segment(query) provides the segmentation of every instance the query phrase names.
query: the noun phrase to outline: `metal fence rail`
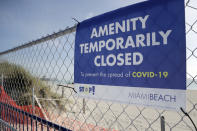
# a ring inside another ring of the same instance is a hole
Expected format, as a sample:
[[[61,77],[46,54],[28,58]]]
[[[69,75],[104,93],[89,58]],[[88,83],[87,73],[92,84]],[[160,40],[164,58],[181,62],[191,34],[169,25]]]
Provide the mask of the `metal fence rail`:
[[[45,125],[43,130],[48,130],[47,127],[52,127],[57,130],[56,126],[60,125],[60,128],[66,127],[66,129],[73,130],[98,131],[102,130],[119,131],[140,131],[144,130],[153,131],[162,129],[160,121],[164,117],[163,122],[165,119],[165,130],[182,131],[188,131],[195,130],[191,122],[184,113],[150,108],[138,106],[122,104],[97,100],[84,99],[77,96],[75,91],[73,90],[74,70],[74,52],[75,34],[76,26],[72,27],[64,30],[17,47],[0,53],[0,74],[2,75],[1,80],[0,106],[5,108],[10,108],[19,113],[20,112],[29,117],[24,124],[26,130],[36,129],[36,122],[40,123],[38,131],[42,129],[42,124]],[[197,40],[197,5],[193,4],[195,0],[185,0],[186,20],[187,53],[187,112],[197,125],[197,69],[197,44],[195,43]],[[3,114],[0,121],[0,126],[8,129],[7,124],[11,124]],[[17,119],[17,126],[12,126],[18,129],[21,124]],[[31,126],[31,118],[32,122],[33,126]]]
[[[0,120],[0,129],[5,130],[11,129],[9,130],[11,131],[18,131],[13,127],[11,127],[8,123],[1,119]]]
[[[49,130],[53,129],[54,131],[58,130],[59,131],[72,131],[70,130],[58,125],[46,120],[31,114],[19,109],[9,105],[10,104],[1,103],[0,101],[0,119],[1,127],[0,129],[4,129],[5,130],[9,129],[12,131],[23,130],[33,130],[37,131],[42,130]],[[28,121],[30,126],[26,126],[28,125]]]

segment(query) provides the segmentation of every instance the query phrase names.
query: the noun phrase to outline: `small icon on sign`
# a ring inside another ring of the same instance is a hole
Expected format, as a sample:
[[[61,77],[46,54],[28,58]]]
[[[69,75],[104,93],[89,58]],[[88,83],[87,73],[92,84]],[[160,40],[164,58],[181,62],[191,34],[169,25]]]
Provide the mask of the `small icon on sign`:
[[[89,86],[80,86],[79,88],[79,92],[83,93],[88,94],[92,93],[94,96],[95,92],[95,86],[87,87]]]

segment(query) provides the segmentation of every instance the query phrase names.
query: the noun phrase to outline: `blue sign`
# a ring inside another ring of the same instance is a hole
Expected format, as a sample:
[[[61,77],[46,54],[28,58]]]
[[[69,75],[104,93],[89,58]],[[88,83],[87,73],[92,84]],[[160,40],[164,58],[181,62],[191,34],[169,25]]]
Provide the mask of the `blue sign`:
[[[131,103],[131,94],[133,94],[132,100],[139,92],[146,96],[148,101],[155,99],[166,103],[166,101],[171,102],[172,105],[177,102],[180,104],[177,100],[180,95],[182,100],[185,99],[184,90],[186,90],[186,50],[185,29],[184,0],[165,0],[155,1],[153,0],[129,6],[91,18],[80,23],[77,27],[75,45],[74,82],[79,93],[88,92],[93,92],[92,86],[94,89],[94,93],[89,93],[87,97],[121,102],[126,103]],[[117,97],[112,98],[110,94],[112,92],[116,92],[119,97],[121,90],[126,90],[127,93],[125,99]],[[148,89],[151,90],[151,94],[146,94]],[[163,94],[155,93],[162,91],[166,92]],[[142,90],[136,93],[136,88]],[[85,87],[89,91],[84,91]],[[167,107],[172,109],[177,107]],[[137,97],[136,101],[141,98]],[[166,94],[170,92],[173,94]],[[141,103],[139,104],[143,105],[145,104]]]

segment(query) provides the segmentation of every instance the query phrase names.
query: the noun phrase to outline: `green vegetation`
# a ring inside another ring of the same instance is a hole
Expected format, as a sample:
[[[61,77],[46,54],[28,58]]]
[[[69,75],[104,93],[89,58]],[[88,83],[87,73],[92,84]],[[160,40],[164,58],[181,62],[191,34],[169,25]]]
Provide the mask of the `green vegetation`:
[[[42,82],[39,78],[37,78],[32,75],[22,67],[18,65],[13,64],[6,62],[2,62],[4,63],[0,63],[0,73],[4,75],[4,89],[9,96],[19,105],[28,105],[32,104],[32,92],[33,86],[35,90],[34,91],[35,95],[39,98],[58,99],[62,98],[57,94],[51,91],[46,83]],[[52,105],[54,105],[54,102],[42,100],[40,102],[43,107],[45,107],[45,109]],[[61,101],[57,100],[55,102],[55,106],[59,106],[62,107],[63,105],[63,103]],[[35,105],[39,105],[36,103],[35,101]]]

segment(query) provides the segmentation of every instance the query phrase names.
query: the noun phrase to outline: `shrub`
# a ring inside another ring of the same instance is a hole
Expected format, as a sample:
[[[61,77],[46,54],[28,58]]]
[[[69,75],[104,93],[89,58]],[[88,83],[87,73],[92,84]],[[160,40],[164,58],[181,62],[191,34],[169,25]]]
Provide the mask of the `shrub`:
[[[34,86],[35,92],[34,90],[35,95],[39,98],[50,98],[57,99],[61,96],[51,91],[50,90],[47,84],[46,84],[40,80],[41,79],[35,77],[22,67],[18,65],[12,64],[7,62],[3,62],[1,63],[0,64],[0,73],[4,75],[4,89],[9,96],[19,105],[28,105],[32,104],[32,90]],[[51,101],[41,101],[40,104],[46,108],[46,106],[49,106],[50,102]],[[58,101],[56,101],[56,105],[61,106],[62,103]],[[36,101],[35,104],[37,105]]]

